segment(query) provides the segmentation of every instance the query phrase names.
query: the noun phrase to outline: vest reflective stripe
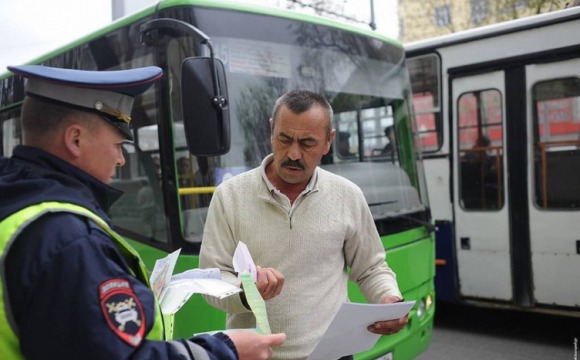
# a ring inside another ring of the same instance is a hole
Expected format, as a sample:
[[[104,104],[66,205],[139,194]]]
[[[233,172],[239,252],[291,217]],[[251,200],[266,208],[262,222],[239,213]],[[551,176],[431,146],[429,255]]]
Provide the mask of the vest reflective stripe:
[[[5,286],[5,257],[13,242],[25,227],[46,213],[67,212],[87,217],[112,237],[116,246],[129,265],[132,275],[140,280],[150,287],[147,271],[137,252],[119,235],[110,228],[106,222],[97,215],[83,207],[69,203],[51,202],[44,202],[23,209],[11,215],[0,222],[0,335],[0,353],[3,359],[23,359],[19,347],[18,330],[12,315]],[[154,325],[145,338],[151,340],[162,340],[164,336],[163,321],[159,305],[155,299],[156,304],[155,319]]]

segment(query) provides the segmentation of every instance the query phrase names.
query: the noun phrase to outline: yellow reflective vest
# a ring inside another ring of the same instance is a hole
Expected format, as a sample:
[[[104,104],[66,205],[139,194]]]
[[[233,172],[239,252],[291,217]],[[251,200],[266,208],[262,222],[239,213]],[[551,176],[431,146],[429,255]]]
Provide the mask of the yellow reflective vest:
[[[131,275],[135,277],[150,287],[148,273],[142,261],[137,253],[122,237],[112,230],[106,222],[96,214],[85,208],[74,204],[57,202],[45,202],[29,206],[9,216],[0,222],[0,274],[5,272],[5,261],[6,255],[11,245],[26,226],[46,213],[67,212],[87,217],[110,235],[118,249],[131,269]],[[23,359],[20,349],[18,335],[18,330],[9,307],[5,300],[9,297],[6,291],[5,276],[0,276],[0,352],[3,360]],[[157,306],[154,325],[146,336],[147,340],[163,340],[164,335],[169,337],[172,335],[166,330],[164,334],[163,320],[159,306]]]

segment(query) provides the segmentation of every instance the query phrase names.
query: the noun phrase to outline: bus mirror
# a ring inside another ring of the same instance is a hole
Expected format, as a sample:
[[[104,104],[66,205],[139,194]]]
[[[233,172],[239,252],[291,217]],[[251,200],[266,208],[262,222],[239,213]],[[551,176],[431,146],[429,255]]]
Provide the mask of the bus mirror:
[[[224,66],[219,59],[203,58],[186,58],[182,65],[181,81],[182,87],[181,97],[185,135],[188,147],[192,154],[198,156],[209,156],[222,155],[228,152],[230,148],[230,129],[229,110]]]

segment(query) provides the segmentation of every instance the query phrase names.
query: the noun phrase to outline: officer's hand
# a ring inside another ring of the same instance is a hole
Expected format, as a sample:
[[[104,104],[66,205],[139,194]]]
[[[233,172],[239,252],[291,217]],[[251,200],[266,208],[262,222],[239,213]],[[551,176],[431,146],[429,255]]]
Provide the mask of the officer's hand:
[[[265,300],[271,299],[280,294],[282,290],[284,284],[285,278],[280,272],[273,268],[263,268],[257,265],[257,279],[256,286],[262,297]]]
[[[283,333],[267,335],[259,334],[249,331],[233,331],[227,333],[235,346],[238,354],[239,360],[261,360],[270,359],[272,356],[272,348],[285,342],[287,336]]]
[[[388,335],[396,333],[405,327],[408,321],[408,313],[406,316],[399,319],[392,320],[386,321],[379,321],[367,327],[368,331],[377,334],[384,335]],[[402,299],[397,297],[391,296],[387,296],[382,302],[386,304],[402,301]]]

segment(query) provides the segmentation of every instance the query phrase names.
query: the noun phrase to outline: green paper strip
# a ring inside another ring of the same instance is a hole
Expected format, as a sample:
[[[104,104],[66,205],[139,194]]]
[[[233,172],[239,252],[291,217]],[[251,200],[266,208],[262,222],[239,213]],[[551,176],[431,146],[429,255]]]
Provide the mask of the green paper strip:
[[[267,316],[265,301],[264,301],[256,287],[249,273],[245,272],[240,274],[247,302],[253,312],[256,319],[257,329],[259,333],[266,334],[271,334],[271,330],[269,324]]]

